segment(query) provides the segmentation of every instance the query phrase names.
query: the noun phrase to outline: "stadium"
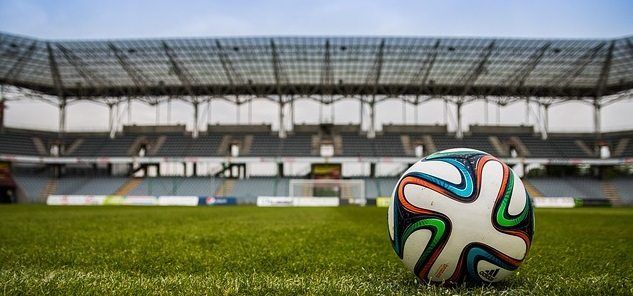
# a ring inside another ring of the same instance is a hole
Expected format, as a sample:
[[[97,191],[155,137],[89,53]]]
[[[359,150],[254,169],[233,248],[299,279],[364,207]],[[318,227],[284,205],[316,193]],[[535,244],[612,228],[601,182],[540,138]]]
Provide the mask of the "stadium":
[[[633,189],[633,129],[604,130],[602,108],[610,105],[627,107],[633,97],[633,36],[597,39],[409,37],[281,37],[159,38],[72,40],[47,39],[4,32],[0,34],[0,196],[3,205],[0,260],[4,291],[10,294],[54,293],[313,294],[509,293],[514,294],[632,294]],[[520,176],[537,209],[537,239],[526,264],[509,283],[485,288],[418,286],[389,254],[384,225],[385,209],[402,173],[417,161],[436,152],[459,146],[485,151],[505,162]],[[9,104],[27,100],[55,106],[59,125],[46,130],[4,125]],[[549,130],[549,107],[580,102],[591,106],[593,131],[563,132]],[[90,102],[108,107],[108,130],[78,131],[66,128],[69,105]],[[237,111],[234,123],[212,123],[215,101],[247,108],[246,120]],[[394,124],[378,123],[376,116],[387,101],[402,105],[402,121]],[[133,103],[156,108],[155,125],[135,124]],[[464,125],[464,106],[484,103],[485,123]],[[492,111],[513,105],[522,107],[526,113],[514,114],[515,124],[498,124]],[[192,125],[172,124],[172,103],[189,105]],[[444,122],[427,122],[418,113],[429,104],[442,104]],[[258,101],[271,107],[270,123],[252,123],[252,108]],[[295,115],[306,101],[320,119],[307,124]],[[341,114],[332,106],[343,103],[353,107]],[[167,120],[161,123],[159,108],[167,108]],[[359,119],[343,125],[336,117]],[[282,230],[300,233],[299,237],[288,237]]]
[[[3,127],[0,159],[12,163],[7,190],[15,190],[13,201],[44,203],[49,195],[115,195],[152,196],[170,195],[234,197],[238,203],[254,203],[257,196],[291,196],[311,196],[317,183],[305,180],[329,179],[341,198],[350,201],[389,196],[400,173],[417,159],[447,148],[468,147],[488,152],[522,169],[532,197],[573,197],[585,203],[617,205],[633,203],[630,159],[633,155],[632,130],[601,132],[600,107],[629,99],[632,82],[631,38],[604,40],[542,40],[419,38],[249,38],[106,41],[49,41],[3,34],[3,79],[5,100],[20,100],[27,96],[50,101],[59,107],[59,132],[52,132]],[[374,114],[384,100],[399,100],[413,109],[435,99],[456,106],[457,129],[449,130],[446,124],[427,125],[415,124],[376,126]],[[267,99],[278,105],[277,130],[268,125],[228,124],[201,126],[199,109],[214,100],[229,100],[236,105]],[[537,103],[538,125],[461,127],[461,106],[476,100],[485,100],[494,105]],[[115,121],[118,111],[135,99],[157,106],[181,99],[192,105],[195,125],[191,131],[183,125],[135,126]],[[293,115],[295,100],[313,100],[325,107],[343,100],[357,101],[361,121],[344,125],[322,122],[315,124],[297,124]],[[549,133],[547,107],[575,100],[587,101],[594,109],[594,133]],[[110,131],[89,133],[65,132],[66,105],[79,100],[90,100],[107,104],[110,109]],[[377,175],[377,166],[393,165],[392,175]],[[361,168],[352,175],[343,174],[347,164]],[[258,176],[252,167],[265,166],[266,175]],[[2,200],[10,201],[6,192]]]

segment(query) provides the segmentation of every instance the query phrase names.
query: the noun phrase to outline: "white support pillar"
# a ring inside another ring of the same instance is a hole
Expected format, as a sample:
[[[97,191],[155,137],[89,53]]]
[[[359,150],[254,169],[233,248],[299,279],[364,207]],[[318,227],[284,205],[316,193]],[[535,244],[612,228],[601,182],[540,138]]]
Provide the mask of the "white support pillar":
[[[376,133],[375,118],[375,94],[372,98],[372,100],[369,104],[370,110],[370,118],[368,132],[368,138],[375,138]]]
[[[295,120],[295,114],[294,101],[294,97],[291,97],[290,102],[290,111],[289,109],[290,115],[290,128],[292,129],[294,128]]]
[[[65,97],[62,97],[60,101],[59,108],[59,131],[61,134],[65,133],[66,129],[66,107],[67,103]]]
[[[283,96],[279,94],[279,137],[282,138],[286,138],[285,120],[284,107]]]
[[[160,111],[159,104],[160,103],[156,102],[155,107],[155,125],[160,125]]]
[[[252,124],[252,111],[253,99],[251,99],[250,101],[249,99],[248,106],[248,123],[249,125]],[[292,116],[292,113],[291,114]]]
[[[127,124],[130,125],[132,124],[132,102],[131,98],[128,97],[127,100]]]
[[[414,106],[414,124],[417,125],[419,124],[419,104],[416,99],[416,102]]]
[[[6,107],[6,103],[4,95],[4,87],[1,83],[0,85],[0,129],[1,131],[4,127],[4,122]]]
[[[543,104],[543,127],[541,132],[541,136],[543,140],[546,140],[548,138],[549,128],[549,104]]]
[[[241,103],[237,102],[235,105],[236,109],[236,124],[238,124],[238,126],[241,122],[241,117],[240,119],[241,111]]]
[[[456,134],[456,138],[461,139],[463,138],[462,119],[462,117],[461,108],[463,103],[461,102],[457,102],[456,105],[456,115],[457,121]]]
[[[207,125],[211,125],[212,119],[211,113],[212,111],[212,102],[210,98],[207,102]]]
[[[448,102],[445,98],[444,100],[444,105],[443,116],[443,120],[445,125],[448,126],[448,115],[449,109]]]
[[[109,121],[108,123],[109,135],[112,140],[115,136],[115,133],[116,129],[114,126],[115,117],[114,114],[114,105],[113,103],[109,103],[108,105],[109,111]]]
[[[488,98],[485,98],[484,101],[484,123],[485,125],[489,124],[489,103]]]
[[[363,107],[364,109],[364,103],[362,95],[361,98],[359,100],[359,124],[361,129],[362,129],[364,121],[364,112]]]
[[[525,113],[525,124],[529,126],[530,124],[530,97],[528,97],[526,98]]]
[[[198,101],[194,101],[192,104],[194,109],[193,118],[193,126],[192,137],[194,138],[198,138],[199,131],[198,112],[199,103]]]
[[[167,123],[168,125],[171,124],[171,120],[172,106],[172,100],[173,99],[169,98],[167,108],[168,106],[167,113]]]
[[[330,104],[331,106],[330,105],[331,109],[330,107],[331,112],[330,116],[330,120],[332,124],[335,124],[335,104],[333,100]]]
[[[317,123],[322,124],[323,122],[323,103],[321,102],[319,102],[319,122]]]
[[[597,136],[598,135],[602,132],[601,129],[601,106],[599,101],[596,97],[593,104],[594,108],[594,132]]]
[[[407,108],[407,104],[406,100],[403,99],[402,102],[402,114],[403,124],[407,125],[407,113],[406,115]]]
[[[497,104],[496,120],[496,124],[499,125],[500,125],[501,108],[501,105],[499,104]]]

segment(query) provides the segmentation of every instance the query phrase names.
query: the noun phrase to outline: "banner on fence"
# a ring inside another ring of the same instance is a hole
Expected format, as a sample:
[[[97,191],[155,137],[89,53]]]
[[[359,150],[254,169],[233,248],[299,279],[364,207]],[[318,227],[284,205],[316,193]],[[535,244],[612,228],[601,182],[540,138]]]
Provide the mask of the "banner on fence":
[[[116,205],[139,206],[152,206],[156,205],[165,206],[195,206],[199,205],[199,196],[138,196],[98,195],[50,195],[47,199],[47,205]],[[237,204],[236,199],[232,197],[226,198],[204,197],[204,205],[212,205]]]
[[[302,207],[337,207],[340,203],[340,199],[336,197],[293,197],[293,206]]]
[[[157,205],[158,203],[158,198],[154,196],[125,196],[121,204],[124,205],[133,205],[148,206]]]
[[[539,208],[572,208],[576,206],[575,199],[570,197],[535,197],[531,199],[533,200],[534,207]]]
[[[236,205],[238,200],[234,197],[225,197],[205,196],[201,196],[199,200],[199,205],[215,206],[230,205]]]
[[[339,198],[335,197],[284,197],[262,196],[257,197],[257,206],[262,207],[289,207],[293,206],[298,207],[334,207],[339,206],[340,202]]]
[[[47,205],[103,205],[105,200],[106,200],[106,196],[100,195],[49,195],[47,199]]]
[[[108,195],[110,196],[106,196],[104,201],[103,205],[123,205],[125,197],[124,196],[112,195]]]
[[[162,206],[197,206],[199,202],[199,197],[197,196],[159,196],[158,199],[157,205]]]
[[[379,207],[389,207],[391,200],[391,198],[387,197],[377,197],[376,200],[376,206]]]
[[[293,201],[293,197],[283,197],[263,196],[259,196],[257,199],[256,203],[258,207],[273,207],[282,206],[280,207],[292,206]]]
[[[195,196],[138,196],[98,195],[50,195],[47,199],[47,205],[115,205],[138,206],[152,206],[156,205],[161,206],[210,206],[233,205],[237,205],[237,199],[233,197]],[[289,206],[302,207],[335,207],[340,205],[340,199],[336,197],[272,197],[260,196],[257,200],[257,205],[261,207]],[[355,200],[353,204],[358,204],[362,205],[364,200]]]

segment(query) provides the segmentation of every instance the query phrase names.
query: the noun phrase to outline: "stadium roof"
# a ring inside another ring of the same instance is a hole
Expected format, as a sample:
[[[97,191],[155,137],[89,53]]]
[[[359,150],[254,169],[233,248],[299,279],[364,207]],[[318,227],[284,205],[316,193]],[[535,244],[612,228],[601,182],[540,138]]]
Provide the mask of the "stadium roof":
[[[544,39],[392,37],[284,37],[100,40],[92,41],[44,40],[0,33],[0,83],[29,89],[46,94],[64,97],[176,96],[269,95],[287,94],[306,95],[413,95],[595,97],[613,94],[633,88],[633,37],[614,39]]]

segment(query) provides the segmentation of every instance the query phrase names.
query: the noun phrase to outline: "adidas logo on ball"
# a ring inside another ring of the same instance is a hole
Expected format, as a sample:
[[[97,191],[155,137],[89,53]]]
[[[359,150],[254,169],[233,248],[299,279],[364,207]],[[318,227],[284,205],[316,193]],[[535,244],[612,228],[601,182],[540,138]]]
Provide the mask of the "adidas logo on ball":
[[[479,274],[481,276],[486,279],[490,281],[493,281],[498,273],[500,269],[496,268],[498,269],[484,270],[480,271]]]

